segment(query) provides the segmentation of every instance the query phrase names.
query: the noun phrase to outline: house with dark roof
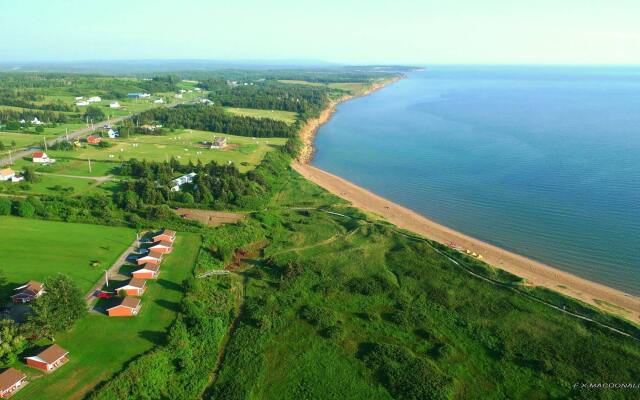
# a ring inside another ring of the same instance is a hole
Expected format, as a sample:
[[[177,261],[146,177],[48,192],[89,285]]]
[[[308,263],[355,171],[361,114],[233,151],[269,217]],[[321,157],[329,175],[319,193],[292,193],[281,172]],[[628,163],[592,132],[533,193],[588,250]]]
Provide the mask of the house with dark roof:
[[[146,280],[143,279],[133,278],[126,284],[117,289],[117,292],[121,294],[125,294],[128,296],[141,296],[146,289]]]
[[[169,253],[172,251],[172,242],[167,240],[160,240],[149,247],[150,252],[151,251],[156,251],[164,254]]]
[[[26,379],[27,378],[26,374],[14,368],[8,368],[0,374],[0,398],[9,398],[16,392],[23,387],[28,383]]]
[[[137,270],[132,272],[133,278],[140,279],[157,279],[160,272],[160,264],[155,264],[145,263],[141,268]]]
[[[118,305],[108,308],[107,312],[110,317],[136,316],[138,314],[141,307],[141,300],[137,298],[131,297],[125,297]]]
[[[164,230],[152,237],[153,241],[153,242],[166,241],[172,242],[175,240],[176,236],[176,232],[172,230],[164,229],[162,229]]]
[[[35,281],[30,281],[25,284],[14,289],[17,293],[11,296],[11,299],[14,304],[20,304],[27,303],[31,302],[42,295],[44,292],[44,286],[42,283]]]
[[[155,264],[160,264],[162,260],[162,257],[164,253],[159,252],[156,250],[150,250],[149,253],[143,256],[138,258],[136,261],[137,265],[142,265],[146,263]]]
[[[69,352],[56,344],[53,344],[34,356],[25,357],[27,365],[45,372],[51,372],[58,368],[67,362],[68,360],[67,356]]]

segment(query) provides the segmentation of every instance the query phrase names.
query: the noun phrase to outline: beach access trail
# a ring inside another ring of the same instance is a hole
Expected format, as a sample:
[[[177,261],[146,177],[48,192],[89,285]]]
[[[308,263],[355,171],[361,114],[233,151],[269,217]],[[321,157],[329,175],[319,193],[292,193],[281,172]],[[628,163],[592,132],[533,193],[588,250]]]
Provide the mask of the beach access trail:
[[[304,177],[322,187],[326,190],[348,201],[355,207],[374,214],[401,228],[414,232],[427,238],[444,244],[454,242],[461,247],[482,255],[485,262],[495,267],[502,269],[525,279],[527,284],[548,288],[623,317],[636,323],[640,323],[640,298],[631,295],[595,282],[590,281],[481,241],[434,222],[411,210],[390,201],[337,176],[305,163],[294,161],[291,167]]]

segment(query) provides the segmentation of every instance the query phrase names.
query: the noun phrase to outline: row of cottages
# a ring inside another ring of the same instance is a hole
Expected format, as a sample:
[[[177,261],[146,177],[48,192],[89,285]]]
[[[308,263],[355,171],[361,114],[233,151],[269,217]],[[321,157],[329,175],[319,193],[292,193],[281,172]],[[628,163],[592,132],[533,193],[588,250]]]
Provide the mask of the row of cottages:
[[[34,152],[32,155],[32,163],[50,164],[55,162],[57,160],[50,158],[46,153],[39,151],[38,152]]]
[[[153,237],[153,244],[149,249],[149,253],[137,259],[138,269],[132,272],[132,279],[126,284],[117,289],[119,294],[123,294],[127,296],[117,305],[107,309],[107,313],[110,317],[135,316],[139,313],[142,301],[138,298],[128,296],[142,296],[147,289],[147,279],[157,279],[160,272],[160,265],[164,254],[170,253],[176,237],[176,231],[166,229]]]

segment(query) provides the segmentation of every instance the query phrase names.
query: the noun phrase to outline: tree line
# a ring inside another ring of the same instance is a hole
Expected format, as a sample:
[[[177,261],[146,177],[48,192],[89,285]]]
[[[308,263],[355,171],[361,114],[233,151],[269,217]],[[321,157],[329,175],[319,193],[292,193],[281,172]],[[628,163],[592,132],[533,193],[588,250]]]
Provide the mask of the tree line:
[[[241,136],[260,137],[290,137],[296,135],[297,127],[288,125],[284,122],[271,119],[260,119],[230,114],[221,107],[200,105],[182,105],[174,108],[159,108],[146,111],[139,115],[139,123],[146,124],[157,122],[168,128],[184,128],[210,131]]]

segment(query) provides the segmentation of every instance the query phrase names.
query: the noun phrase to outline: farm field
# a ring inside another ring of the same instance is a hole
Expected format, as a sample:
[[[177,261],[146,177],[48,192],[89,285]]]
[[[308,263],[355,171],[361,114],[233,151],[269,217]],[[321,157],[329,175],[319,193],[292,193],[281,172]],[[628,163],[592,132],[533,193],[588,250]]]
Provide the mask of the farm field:
[[[35,398],[40,399],[82,399],[98,384],[108,379],[123,368],[126,363],[156,346],[165,343],[167,330],[176,317],[183,294],[182,282],[191,275],[196,256],[200,247],[199,235],[179,233],[174,250],[163,263],[161,273],[157,281],[149,282],[147,290],[142,298],[142,307],[138,316],[131,318],[110,318],[104,315],[93,313],[78,322],[72,330],[56,338],[56,342],[69,351],[69,362],[51,375],[44,375],[21,364],[14,366],[31,374],[31,383],[15,395],[15,399]]]
[[[135,238],[135,232],[128,228],[46,221],[15,217],[1,216],[0,223],[5,233],[0,244],[0,266],[8,280],[7,287],[0,288],[0,296],[6,301],[12,289],[29,280],[43,281],[47,276],[60,272],[69,275],[83,291],[88,290],[98,279],[104,268],[110,266]],[[91,266],[95,262],[99,263],[97,267]]]
[[[258,109],[244,108],[224,107],[227,111],[237,115],[250,117],[255,118],[267,118],[275,120],[283,121],[290,125],[295,124],[297,117],[297,113],[288,111],[274,110]]]
[[[15,150],[28,147],[33,145],[42,144],[42,136],[33,134],[26,134],[15,132],[10,132],[0,131],[0,142],[5,146],[5,150],[0,150],[0,156],[8,155],[11,148],[12,142],[15,142]]]
[[[331,89],[335,89],[347,91],[353,94],[360,92],[369,85],[365,83],[353,82],[340,82],[324,84],[324,83],[299,80],[279,80],[279,82],[284,83],[303,85],[321,87],[323,86]]]
[[[213,160],[219,163],[234,162],[242,173],[251,169],[261,161],[266,153],[285,144],[286,139],[282,138],[253,138],[219,134],[211,132],[183,129],[163,136],[137,135],[126,138],[107,140],[114,145],[107,149],[89,146],[69,152],[65,151],[48,151],[49,155],[54,158],[60,157],[73,158],[84,160],[88,158],[92,160],[114,161],[127,160],[132,158],[145,159],[151,161],[164,161],[174,156],[182,163],[186,163],[190,160],[195,163],[198,159],[205,163]],[[200,143],[205,140],[212,141],[214,137],[228,137],[229,148],[221,150],[212,150],[204,147]],[[67,171],[60,170],[61,174]]]

